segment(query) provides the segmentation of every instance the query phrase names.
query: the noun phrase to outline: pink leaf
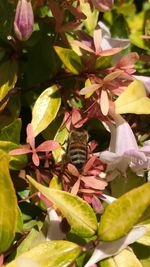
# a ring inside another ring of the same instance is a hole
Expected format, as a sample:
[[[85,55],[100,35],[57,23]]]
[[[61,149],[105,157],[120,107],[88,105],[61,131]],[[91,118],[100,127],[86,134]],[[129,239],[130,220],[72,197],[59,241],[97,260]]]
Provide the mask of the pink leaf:
[[[59,146],[61,145],[57,144],[59,143],[53,140],[48,140],[39,145],[36,149],[37,152],[42,151],[40,152],[45,152],[55,150],[61,147]]]
[[[123,48],[114,48],[110,49],[104,50],[99,53],[99,55],[104,56],[114,55],[120,52]]]
[[[71,190],[71,194],[76,195],[77,195],[78,191],[79,191],[80,183],[80,178],[78,178],[78,179],[73,186]]]
[[[87,86],[80,90],[80,95],[85,95],[90,93],[91,94],[95,92],[97,90],[102,86],[102,83],[98,83],[100,84],[92,84],[89,86]]]
[[[112,7],[114,1],[112,0],[91,0],[93,4],[98,10],[103,12],[106,11],[110,10]]]
[[[20,149],[22,148],[18,149],[15,149],[10,151],[9,154],[12,155],[18,155],[32,153],[32,150],[30,149],[24,148]]]
[[[101,191],[97,191],[90,189],[80,189],[79,191],[86,194],[95,194],[100,195],[103,193]]]
[[[79,173],[76,167],[73,165],[69,163],[67,166],[68,170],[73,176],[78,177],[79,177],[80,174]]]
[[[139,58],[138,54],[136,52],[132,52],[122,57],[117,64],[117,67],[120,67],[118,68],[127,66],[130,67],[128,66],[133,67],[134,67],[134,65]]]
[[[2,253],[0,256],[0,266],[2,266],[4,261],[4,255]]]
[[[105,75],[104,82],[105,83],[106,83],[110,82],[115,79],[117,78],[125,72],[121,70],[116,70],[118,71],[115,71],[111,73],[106,76]]]
[[[35,166],[39,166],[40,162],[39,159],[39,155],[38,157],[37,153],[33,153],[32,156],[32,160]]]
[[[82,175],[81,179],[85,184],[86,186],[96,189],[101,190],[105,189],[106,185],[107,187],[107,182],[99,178],[100,179],[97,179],[92,176],[86,176],[88,177],[84,176],[84,178]]]
[[[101,36],[102,38],[101,33],[101,29],[100,28],[96,28],[94,31],[94,37],[93,35],[95,50],[97,55],[101,50],[100,48]]]
[[[87,173],[89,169],[93,166],[94,161],[96,160],[96,156],[92,156],[87,162],[84,167],[84,168],[83,172],[86,173]]]
[[[99,199],[94,195],[92,198],[92,205],[96,213],[101,213],[105,210],[104,209]]]
[[[32,125],[30,122],[27,126],[26,130],[27,134],[27,141],[30,145],[33,150],[35,147],[35,139]]]
[[[81,48],[91,53],[94,53],[93,49],[92,49],[88,46],[85,44],[80,42],[80,41],[75,40],[72,42]]]
[[[103,115],[106,116],[108,114],[109,108],[109,101],[108,96],[106,90],[102,90],[101,93],[100,104],[101,110]]]

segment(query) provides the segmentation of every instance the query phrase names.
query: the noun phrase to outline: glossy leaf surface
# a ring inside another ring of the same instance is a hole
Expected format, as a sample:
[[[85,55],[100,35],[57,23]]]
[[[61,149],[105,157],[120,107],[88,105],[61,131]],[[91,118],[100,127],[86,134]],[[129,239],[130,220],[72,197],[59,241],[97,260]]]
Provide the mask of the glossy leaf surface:
[[[60,107],[61,101],[60,93],[58,87],[55,85],[48,88],[44,91],[42,93],[38,98],[35,103],[32,112],[32,124],[35,137],[36,136],[45,129],[46,129],[49,124],[54,120],[57,114]]]
[[[66,218],[71,226],[72,230],[77,234],[83,237],[89,237],[94,235],[97,229],[97,222],[95,214],[91,207],[84,201],[80,198],[76,196],[70,194],[70,193],[55,189],[48,188],[38,183],[29,176],[27,176],[28,180],[44,195],[57,207]]]
[[[54,48],[57,54],[63,63],[70,72],[74,74],[78,74],[80,73],[82,69],[81,60],[80,58],[73,50],[60,47],[56,46]]]
[[[26,252],[22,254],[13,261],[6,265],[8,267],[23,267],[27,266],[38,267],[60,267],[64,266],[65,267],[70,266],[70,265],[76,258],[80,253],[81,252],[81,248],[76,244],[66,241],[46,241]]]
[[[150,183],[146,183],[146,184],[134,189],[127,193],[123,195],[118,199],[111,204],[107,206],[104,213],[101,218],[99,227],[98,234],[102,240],[107,241],[112,241],[122,237],[123,236],[127,234],[130,230],[138,221],[142,215],[143,213],[150,204],[150,196],[149,192],[150,188]]]

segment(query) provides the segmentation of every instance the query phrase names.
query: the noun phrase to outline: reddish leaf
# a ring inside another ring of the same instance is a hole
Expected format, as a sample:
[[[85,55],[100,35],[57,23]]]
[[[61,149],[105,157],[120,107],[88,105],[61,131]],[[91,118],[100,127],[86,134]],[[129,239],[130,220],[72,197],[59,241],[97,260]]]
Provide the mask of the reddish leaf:
[[[35,151],[32,155],[32,160],[35,166],[39,166],[40,163],[39,158],[39,157]]]
[[[80,174],[79,173],[76,167],[73,165],[69,163],[67,166],[68,170],[73,176],[78,177],[79,177]]]
[[[21,148],[19,149],[15,149],[10,151],[9,154],[12,155],[18,155],[32,153],[32,150],[30,149],[25,148]]]
[[[96,156],[92,156],[87,162],[84,167],[84,173],[87,173],[89,169],[93,166],[94,161],[96,160]]]
[[[132,52],[122,57],[117,64],[117,67],[124,67],[129,66],[127,67],[131,66],[129,67],[134,67],[134,65],[139,58],[138,54],[136,52]]]
[[[26,130],[27,134],[27,141],[30,145],[33,150],[35,147],[35,140],[34,135],[33,128],[31,123],[30,122],[27,126]]]
[[[82,176],[81,179],[86,185],[86,186],[96,189],[101,190],[105,189],[106,185],[107,187],[107,182],[101,179],[97,180],[99,179],[94,178],[94,176],[88,176],[86,177]]]
[[[118,70],[116,71],[115,71],[111,73],[106,76],[105,75],[104,82],[105,83],[106,83],[110,82],[124,73],[122,70]]]
[[[80,183],[80,179],[79,177],[73,186],[71,190],[71,192],[73,195],[77,195],[78,191],[79,191]]]
[[[120,52],[123,48],[114,48],[110,49],[104,50],[99,53],[99,55],[104,56],[114,55]]]
[[[100,45],[102,36],[101,35],[101,29],[100,28],[96,28],[94,31],[94,36],[93,37],[95,49],[96,54],[99,54],[100,50],[101,52]]]
[[[40,152],[45,152],[55,150],[61,147],[59,146],[61,145],[57,144],[59,143],[53,140],[48,140],[39,145],[36,149],[37,152],[42,151]]]
[[[90,47],[83,43],[79,41],[75,40],[72,42],[81,48],[91,53],[94,53],[93,49],[90,48]]]

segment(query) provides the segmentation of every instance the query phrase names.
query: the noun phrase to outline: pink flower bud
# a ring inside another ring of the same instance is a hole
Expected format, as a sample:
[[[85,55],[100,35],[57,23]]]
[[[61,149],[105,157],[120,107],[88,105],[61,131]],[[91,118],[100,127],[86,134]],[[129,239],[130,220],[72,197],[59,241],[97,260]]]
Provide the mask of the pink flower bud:
[[[32,7],[31,2],[30,0],[19,0],[17,5],[15,17],[14,24],[14,30],[16,35],[19,40],[24,41],[28,39],[31,35],[33,31],[34,19],[33,11]]]

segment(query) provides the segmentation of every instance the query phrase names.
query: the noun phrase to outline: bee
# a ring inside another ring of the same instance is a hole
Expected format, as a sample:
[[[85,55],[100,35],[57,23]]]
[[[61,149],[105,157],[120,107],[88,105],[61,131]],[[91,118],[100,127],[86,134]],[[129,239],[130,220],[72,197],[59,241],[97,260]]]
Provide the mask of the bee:
[[[86,130],[82,129],[73,129],[70,133],[70,135],[68,141],[67,153],[67,157],[72,164],[76,166],[75,167],[79,170],[82,170],[83,166],[87,160],[88,148],[88,140],[89,138],[88,133]]]

